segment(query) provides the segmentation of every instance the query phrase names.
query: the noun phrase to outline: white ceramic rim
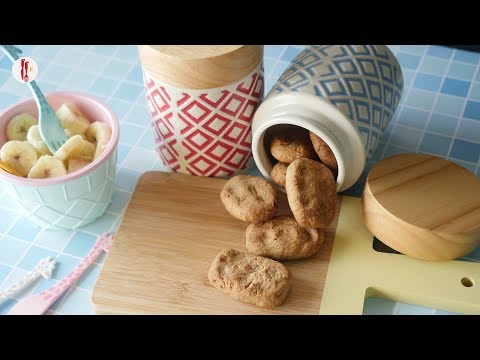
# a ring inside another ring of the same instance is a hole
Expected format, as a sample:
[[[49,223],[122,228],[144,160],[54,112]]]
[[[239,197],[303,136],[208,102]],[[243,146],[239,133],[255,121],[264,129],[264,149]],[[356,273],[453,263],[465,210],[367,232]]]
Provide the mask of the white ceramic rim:
[[[366,153],[358,131],[347,116],[327,100],[313,94],[293,92],[287,92],[274,95],[261,104],[256,113],[252,122],[252,128],[254,132],[252,140],[252,151],[255,162],[260,171],[267,179],[272,180],[268,171],[262,162],[260,154],[261,148],[265,152],[263,141],[266,130],[273,126],[283,124],[290,124],[299,126],[313,132],[323,139],[331,149],[335,156],[338,163],[337,192],[341,192],[353,186],[363,172],[366,162]],[[335,133],[335,128],[340,128],[347,133],[349,140],[354,140],[348,145],[353,147],[353,153],[357,159],[345,158],[341,143]],[[298,114],[292,114],[279,111],[278,115],[272,117],[272,109],[277,103],[281,106],[293,99],[288,97],[294,97],[297,101],[294,105],[304,107]],[[322,124],[325,128],[315,123],[315,116],[330,119],[328,123]],[[350,178],[346,176],[347,167],[352,169]],[[262,122],[263,116],[270,119]],[[298,102],[301,98],[302,104]],[[257,121],[261,123],[256,126]]]
[[[102,154],[90,164],[80,170],[73,173],[58,177],[47,179],[30,179],[13,175],[1,169],[0,170],[0,179],[22,185],[35,187],[42,186],[50,186],[69,182],[77,179],[91,173],[104,163],[112,154],[116,148],[119,140],[120,125],[115,114],[107,104],[88,94],[77,92],[58,91],[45,93],[46,98],[53,96],[60,97],[68,97],[72,96],[72,99],[83,97],[94,103],[111,117],[114,126],[112,126],[112,135],[109,144]],[[34,98],[29,98],[18,101],[0,112],[0,117],[20,105],[30,101],[34,102]]]

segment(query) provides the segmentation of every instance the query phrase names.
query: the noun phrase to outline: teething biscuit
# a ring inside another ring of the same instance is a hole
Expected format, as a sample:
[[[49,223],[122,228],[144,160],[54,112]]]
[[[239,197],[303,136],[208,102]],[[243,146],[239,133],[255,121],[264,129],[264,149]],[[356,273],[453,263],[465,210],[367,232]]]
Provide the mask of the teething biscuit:
[[[275,183],[283,187],[285,186],[285,182],[286,170],[289,164],[278,162],[272,169],[271,173],[271,177]]]
[[[316,229],[303,227],[299,225],[293,216],[277,216],[265,222],[249,225],[246,231],[246,247],[249,253],[266,257],[277,260],[289,260],[305,258],[309,257],[317,253],[324,241],[324,233],[323,229]]]
[[[306,158],[317,159],[316,154],[308,134],[308,130],[295,126],[288,125],[276,126],[272,131],[270,147],[270,152],[274,158],[281,162],[289,164],[295,160],[301,158]]]
[[[338,172],[338,165],[335,157],[332,151],[328,145],[319,137],[315,133],[310,132],[310,138],[315,151],[317,154],[321,162],[329,168],[332,172],[336,179]]]
[[[291,275],[288,269],[282,264],[276,261],[260,256],[246,254],[232,249],[225,249],[217,255],[212,264],[208,273],[208,279],[213,286],[229,294],[233,298],[265,308],[271,308],[282,304],[287,296],[291,283]]]
[[[324,165],[316,161],[305,159],[298,159],[291,163],[287,169],[286,176],[286,189],[288,202],[294,216],[298,223],[304,227],[317,228],[325,228],[333,221],[336,211],[336,184],[332,172]]]
[[[224,186],[220,194],[221,200],[228,212],[236,218],[246,222],[254,223],[268,220],[274,216],[278,209],[278,202],[276,190],[271,184],[261,177],[246,175],[237,175],[229,180]]]

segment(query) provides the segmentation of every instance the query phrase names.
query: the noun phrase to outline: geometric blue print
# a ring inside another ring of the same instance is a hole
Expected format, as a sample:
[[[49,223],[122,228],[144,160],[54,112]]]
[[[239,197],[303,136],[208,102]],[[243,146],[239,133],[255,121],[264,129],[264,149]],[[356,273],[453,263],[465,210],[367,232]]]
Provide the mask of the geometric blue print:
[[[337,60],[332,62],[337,66],[337,67],[342,74],[355,74],[359,73],[357,68],[351,59],[346,59],[348,60]]]
[[[356,103],[355,101],[355,107],[357,115],[357,118],[359,122],[363,122],[367,124],[370,124],[370,107],[368,103],[366,102],[361,101],[357,101]]]
[[[301,72],[298,72],[294,74],[286,79],[285,80],[285,84],[290,87],[298,84],[307,80],[307,75]]]
[[[383,88],[384,90],[384,104],[386,107],[391,109],[392,108],[393,100],[393,90],[390,86],[386,85],[385,84]]]
[[[339,80],[335,79],[331,79],[331,80],[320,81],[321,84],[329,96],[342,95],[346,95],[346,91],[343,85]]]
[[[373,104],[372,107],[372,125],[376,128],[381,128],[382,120],[382,107],[376,104]]]
[[[269,96],[283,92],[300,91],[317,95],[325,98],[338,107],[353,123],[358,128],[368,156],[372,155],[379,141],[379,134],[389,123],[400,100],[403,89],[403,81],[402,72],[397,60],[387,47],[374,45],[316,45],[305,47],[297,56],[286,70],[287,76],[283,75],[279,81],[273,86]]]
[[[366,81],[370,96],[371,99],[380,103],[382,103],[382,94],[380,84],[379,86],[378,82],[367,79]]]
[[[387,63],[381,62],[379,61],[380,70],[381,74],[383,80],[389,83],[393,84],[393,76],[390,65]]]
[[[348,78],[344,81],[346,82],[351,94],[355,96],[368,98],[368,93],[367,95],[366,90],[362,79],[356,78],[352,78],[348,79]]]
[[[368,76],[377,77],[378,75],[377,69],[374,61],[373,61],[369,59],[359,59],[358,62],[359,63],[362,70],[363,75]]]
[[[351,100],[345,99],[331,99],[330,101],[335,105],[346,115],[350,118],[353,118],[352,105],[350,104],[352,104]]]
[[[389,55],[387,51],[382,46],[382,50],[380,50],[378,46],[373,46],[372,48],[374,53],[376,57],[381,58],[388,60],[389,60]]]
[[[349,49],[353,55],[371,55],[371,53],[367,47],[363,45],[356,45],[352,46],[348,46]]]

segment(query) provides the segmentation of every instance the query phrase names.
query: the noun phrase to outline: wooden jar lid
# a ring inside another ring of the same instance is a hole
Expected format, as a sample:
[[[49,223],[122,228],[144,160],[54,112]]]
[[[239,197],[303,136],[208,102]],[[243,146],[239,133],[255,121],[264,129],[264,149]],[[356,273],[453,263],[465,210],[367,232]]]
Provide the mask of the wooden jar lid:
[[[263,58],[263,46],[258,45],[140,45],[139,52],[142,66],[157,79],[175,87],[190,89],[206,89],[218,87],[240,80],[254,70]]]
[[[441,158],[424,154],[402,154],[383,159],[369,173],[362,198],[362,214],[364,222],[370,231],[381,241],[397,251],[416,258],[428,260],[450,260],[466,255],[480,242],[480,180],[473,174],[461,166]]]

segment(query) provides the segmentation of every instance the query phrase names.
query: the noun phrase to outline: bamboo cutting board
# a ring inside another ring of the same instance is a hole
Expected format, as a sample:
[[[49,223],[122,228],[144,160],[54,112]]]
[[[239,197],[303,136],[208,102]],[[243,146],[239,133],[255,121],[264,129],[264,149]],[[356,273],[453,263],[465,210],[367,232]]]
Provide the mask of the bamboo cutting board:
[[[374,238],[362,222],[360,199],[346,196],[338,197],[337,216],[326,232],[325,242],[314,258],[284,262],[292,273],[293,279],[292,286],[286,301],[283,305],[271,310],[264,310],[236,300],[209,284],[207,273],[213,259],[223,248],[230,247],[245,252],[244,240],[247,224],[235,219],[228,214],[221,203],[219,193],[226,180],[172,173],[150,172],[144,174],[140,179],[93,292],[92,300],[97,313],[104,314],[348,314],[361,314],[365,297],[377,297],[460,313],[480,314],[480,264],[466,261],[425,261],[398,254],[379,252],[373,249]],[[285,195],[281,193],[279,215],[290,213]]]
[[[281,306],[271,310],[266,310],[236,300],[210,285],[207,276],[208,270],[214,258],[222,249],[230,247],[245,252],[245,231],[248,224],[234,218],[228,214],[220,200],[220,192],[226,180],[172,173],[147,172],[140,178],[94,290],[92,300],[97,313],[110,314],[312,314],[318,314],[330,257],[341,198],[338,197],[337,215],[333,223],[326,231],[325,241],[321,249],[313,258],[284,262],[292,273],[293,278],[292,287],[285,303]],[[280,193],[280,206],[279,215],[290,213],[285,194]]]

